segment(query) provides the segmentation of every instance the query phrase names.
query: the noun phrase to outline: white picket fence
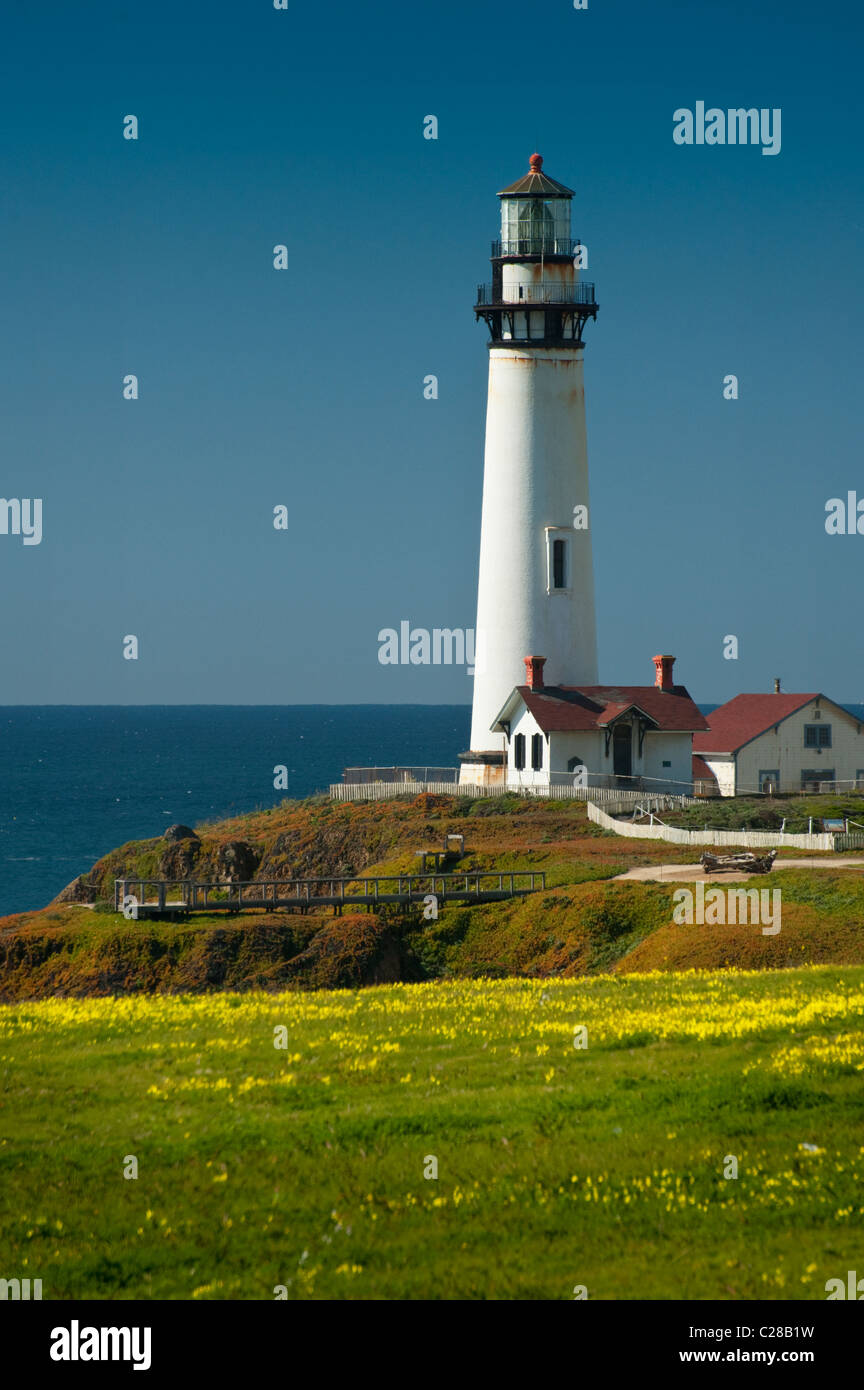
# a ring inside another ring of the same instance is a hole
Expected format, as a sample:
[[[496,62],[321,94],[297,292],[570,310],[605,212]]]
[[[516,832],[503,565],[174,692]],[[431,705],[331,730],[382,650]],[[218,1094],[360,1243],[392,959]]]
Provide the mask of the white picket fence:
[[[667,793],[650,793],[641,791],[590,787],[580,790],[580,798],[592,803],[605,802],[607,811],[613,814],[632,812],[635,806],[644,808],[646,812],[668,809],[705,805],[705,800],[684,795]]]
[[[660,839],[671,843],[698,846],[744,846],[752,848],[782,847],[830,851],[834,849],[834,837],[831,833],[815,834],[799,834],[775,831],[760,831],[744,830],[732,831],[710,830],[694,831],[659,824],[641,825],[616,819],[592,801],[588,805],[588,818],[597,825],[626,837],[645,839]]]

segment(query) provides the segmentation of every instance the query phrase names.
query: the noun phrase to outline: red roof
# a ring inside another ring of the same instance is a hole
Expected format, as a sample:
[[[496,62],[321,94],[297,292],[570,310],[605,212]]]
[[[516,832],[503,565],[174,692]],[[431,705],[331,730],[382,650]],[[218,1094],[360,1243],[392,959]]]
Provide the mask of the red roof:
[[[708,715],[708,731],[694,737],[694,753],[732,753],[796,712],[815,699],[820,698],[819,693],[797,694],[781,693],[740,694]]]
[[[515,182],[499,192],[498,197],[519,195],[523,197],[562,198],[571,199],[574,195],[574,190],[570,189],[542,172],[543,158],[535,153],[529,160],[529,171]]]
[[[515,687],[543,732],[591,730],[605,727],[626,711],[634,708],[648,717],[659,731],[693,731],[706,729],[708,724],[690,697],[685,687],[677,685],[665,693],[655,686],[625,686],[547,687],[535,692],[527,686]]]

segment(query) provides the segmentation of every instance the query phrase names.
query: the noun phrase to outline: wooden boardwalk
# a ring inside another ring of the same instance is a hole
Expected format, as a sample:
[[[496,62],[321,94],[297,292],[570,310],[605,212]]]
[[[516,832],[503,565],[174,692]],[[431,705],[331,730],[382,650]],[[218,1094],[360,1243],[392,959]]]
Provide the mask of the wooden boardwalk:
[[[477,903],[501,901],[545,889],[545,873],[531,871],[511,872],[423,873],[365,878],[333,877],[228,883],[136,878],[115,879],[115,910],[136,918],[204,912],[243,912],[253,909],[306,911],[330,905],[339,915],[345,906],[362,906],[373,912],[378,905],[424,903],[432,895],[439,905],[454,901]]]

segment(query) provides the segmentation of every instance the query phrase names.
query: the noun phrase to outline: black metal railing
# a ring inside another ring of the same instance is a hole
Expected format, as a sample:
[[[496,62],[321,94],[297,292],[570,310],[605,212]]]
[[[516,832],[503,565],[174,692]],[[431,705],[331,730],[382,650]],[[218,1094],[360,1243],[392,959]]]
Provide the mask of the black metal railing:
[[[460,769],[416,765],[418,766],[366,767],[353,767],[344,769],[342,775],[343,782],[351,784],[365,784],[375,782],[402,784],[412,784],[428,782],[459,784]]]
[[[511,285],[504,286],[497,294],[493,294],[493,286],[489,284],[479,284],[477,292],[477,304],[488,306],[496,305],[571,304],[594,306],[595,302],[595,284],[590,282],[580,282],[570,285],[546,281],[540,283]]]
[[[577,238],[530,235],[513,239],[498,239],[492,241],[492,257],[538,255],[561,255],[572,256],[580,243]]]

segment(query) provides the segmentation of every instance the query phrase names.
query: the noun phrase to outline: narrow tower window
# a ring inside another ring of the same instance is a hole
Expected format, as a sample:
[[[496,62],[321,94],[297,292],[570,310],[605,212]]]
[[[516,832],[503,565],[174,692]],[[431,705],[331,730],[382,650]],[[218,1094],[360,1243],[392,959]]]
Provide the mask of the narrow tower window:
[[[553,544],[553,564],[552,589],[563,589],[567,588],[566,542],[562,539],[554,539]]]
[[[531,742],[531,761],[532,769],[536,771],[543,768],[543,734],[533,734]]]

